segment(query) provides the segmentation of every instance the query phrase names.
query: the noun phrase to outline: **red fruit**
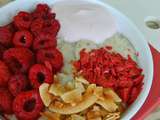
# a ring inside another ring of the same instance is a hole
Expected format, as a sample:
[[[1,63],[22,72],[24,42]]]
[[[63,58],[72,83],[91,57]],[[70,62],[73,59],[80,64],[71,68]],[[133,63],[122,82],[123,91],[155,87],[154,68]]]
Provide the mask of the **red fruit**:
[[[58,20],[54,19],[55,20],[46,20],[44,29],[43,30],[43,31],[52,35],[55,36],[57,35],[60,29],[60,24]]]
[[[124,103],[127,103],[129,99],[131,93],[129,92],[131,92],[131,88],[123,88],[125,89],[121,89],[119,92],[119,94],[121,98]]]
[[[46,12],[47,13],[50,9],[48,5],[46,4],[38,4],[35,11],[40,12]]]
[[[3,57],[3,54],[6,49],[1,43],[0,46],[0,59],[4,58]]]
[[[13,22],[10,23],[4,26],[7,28],[8,29],[13,33],[16,32],[16,29]]]
[[[13,44],[17,47],[28,47],[28,48],[32,45],[33,37],[31,33],[29,31],[23,30],[24,31],[20,31],[16,32],[13,38]]]
[[[89,54],[85,52],[85,50],[84,48],[81,52],[80,50],[80,61],[82,66],[88,63],[89,61]]]
[[[34,20],[33,20],[31,24],[31,29],[32,33],[36,36],[41,32],[44,25],[44,20],[42,18],[38,18]]]
[[[34,120],[38,119],[39,115],[40,117],[40,112],[41,112],[43,108],[43,104],[40,97],[39,92],[35,90],[31,90],[33,91],[22,92],[16,96],[16,97],[13,102],[13,110],[16,116],[19,120]]]
[[[25,90],[26,90],[27,86],[28,85],[26,76],[22,74],[14,74],[16,75],[12,76],[8,83],[8,87],[10,92],[11,92],[13,96],[16,96],[21,92]]]
[[[34,62],[34,58],[33,54],[29,49],[25,48],[11,48],[7,50],[6,50],[3,55],[4,62],[5,61],[8,65],[9,67],[12,71],[13,72],[15,73],[20,72],[24,73],[28,71],[28,70]]]
[[[129,79],[125,80],[120,80],[118,83],[118,87],[123,88],[129,88],[133,86],[133,81]]]
[[[138,78],[133,79],[134,85],[138,85],[142,83],[144,78],[144,75],[141,75],[137,77]]]
[[[10,71],[9,70],[7,65],[2,61],[0,61],[0,87],[4,87],[7,86],[8,80],[10,79],[11,75]]]
[[[124,102],[127,103],[130,97],[130,89],[133,87],[138,87],[143,84],[144,75],[142,75],[142,69],[138,67],[137,63],[133,61],[131,57],[129,55],[127,59],[118,53],[116,53],[109,51],[113,48],[110,46],[105,46],[107,47],[96,49],[94,49],[89,52],[85,51],[84,49],[80,51],[80,59],[76,61],[73,62],[73,64],[79,74],[80,74],[87,80],[91,83],[93,83],[107,88],[109,87],[117,91]],[[139,87],[141,88],[143,87],[141,86]]]
[[[109,45],[105,47],[107,50],[112,50],[112,46],[109,46]]]
[[[0,43],[5,46],[7,47],[11,45],[12,41],[12,39],[13,33],[6,27],[0,27]]]
[[[37,59],[38,63],[44,63],[45,61],[49,61],[51,63],[53,70],[53,71],[58,72],[60,71],[63,65],[63,55],[62,54],[58,49],[54,48],[50,48],[46,49],[42,49],[37,52]]]
[[[80,71],[81,67],[81,62],[79,61],[75,61],[74,60],[73,65],[76,69],[78,71]]]
[[[138,96],[140,92],[138,89],[139,88],[133,87],[131,92],[130,93],[130,98],[128,102],[126,102],[130,105],[131,104],[135,101]]]
[[[13,113],[12,110],[12,104],[13,98],[9,91],[7,89],[1,88],[0,89],[0,112],[3,113],[8,114],[12,114]]]
[[[129,76],[133,77],[137,77],[138,76],[142,73],[142,69],[136,68],[138,67],[134,67],[130,69],[129,72]]]
[[[29,29],[32,19],[32,18],[30,14],[30,13],[23,11],[19,12],[14,18],[14,23],[17,28],[21,30],[25,29]]]
[[[51,19],[49,20],[55,19],[56,15],[57,14],[49,12],[46,17],[48,18],[46,19]]]
[[[33,65],[29,71],[29,78],[33,87],[39,89],[39,87],[42,83],[46,82],[44,83],[49,83],[49,84],[53,83],[53,77],[52,73],[48,68],[43,65],[39,64],[34,64],[36,65]]]
[[[33,43],[33,49],[36,50],[47,48],[54,47],[52,48],[56,47],[57,43],[57,42],[56,38],[49,34],[45,33],[40,33],[35,39]]]
[[[106,88],[109,88],[107,87],[112,88],[114,89],[115,87],[115,83],[112,81],[108,81],[105,79],[98,79],[97,84],[102,86]]]
[[[32,14],[33,17],[36,18],[45,18],[46,17],[48,12],[50,12],[50,9],[48,5],[46,4],[38,4],[35,10]]]
[[[52,66],[50,62],[49,61],[45,61],[44,64],[52,73],[53,71]]]

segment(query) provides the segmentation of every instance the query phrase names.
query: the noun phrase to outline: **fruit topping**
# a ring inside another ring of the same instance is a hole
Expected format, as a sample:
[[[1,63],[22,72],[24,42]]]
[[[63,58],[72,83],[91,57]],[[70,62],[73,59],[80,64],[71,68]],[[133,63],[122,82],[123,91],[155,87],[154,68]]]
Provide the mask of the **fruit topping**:
[[[35,38],[33,45],[34,50],[37,50],[51,47],[55,48],[57,44],[57,42],[56,38],[49,34],[45,33],[41,33],[40,35]]]
[[[13,98],[11,94],[8,90],[4,88],[0,88],[0,113],[11,114],[13,113],[12,108],[12,104]]]
[[[61,69],[63,65],[63,55],[62,54],[58,49],[54,48],[48,48],[46,49],[42,49],[37,52],[37,59],[38,63],[44,63],[45,61],[49,61],[51,64],[54,72],[59,72]]]
[[[53,83],[53,77],[52,73],[48,68],[43,65],[39,64],[34,64],[36,65],[33,65],[29,71],[29,78],[33,87],[37,89],[38,89],[41,84],[45,82],[45,83],[49,83],[49,84]]]
[[[31,47],[33,39],[33,37],[31,33],[29,31],[23,30],[24,31],[20,31],[16,32],[13,38],[13,44],[17,47],[27,47],[27,48]]]
[[[24,11],[20,11],[14,18],[14,23],[16,27],[20,30],[29,29],[30,26],[32,21],[32,17],[30,13]]]
[[[88,52],[84,49],[80,51],[80,59],[74,62],[73,63],[74,66],[79,73],[80,74],[91,83],[93,83],[104,87],[107,88],[107,87],[112,88],[119,94],[123,101],[129,105],[130,104],[136,99],[140,92],[138,92],[142,89],[136,90],[138,89],[134,89],[138,86],[143,84],[144,75],[142,75],[142,69],[140,68],[139,67],[136,62],[135,63],[129,55],[128,58],[123,57],[121,54],[109,51],[112,50],[105,47],[104,48],[94,49],[89,52]],[[142,87],[143,86],[139,87],[142,88]],[[130,93],[134,92],[133,93],[133,94]],[[134,95],[134,96],[131,95],[135,94]]]
[[[0,27],[0,42],[3,46],[7,47],[11,45],[13,33],[8,29],[10,28],[8,28],[4,26],[5,27]]]
[[[38,91],[34,90],[31,91],[23,92],[22,92],[16,96],[16,97],[13,102],[13,110],[16,116],[19,120],[36,120],[40,115],[40,110],[41,112],[43,108],[43,104],[42,102]]]
[[[11,74],[7,65],[2,61],[0,61],[0,87],[3,87],[7,86],[8,80],[10,79],[11,75]]]
[[[16,96],[21,92],[26,90],[28,83],[27,79],[25,75],[18,73],[20,74],[16,74],[11,77],[8,83],[8,88],[10,92],[11,92],[13,96]]]
[[[27,72],[28,69],[32,66],[34,62],[34,58],[33,54],[29,49],[25,48],[11,48],[7,50],[6,50],[3,55],[3,58],[8,65],[10,69],[11,69],[13,73],[21,72],[23,73]]]

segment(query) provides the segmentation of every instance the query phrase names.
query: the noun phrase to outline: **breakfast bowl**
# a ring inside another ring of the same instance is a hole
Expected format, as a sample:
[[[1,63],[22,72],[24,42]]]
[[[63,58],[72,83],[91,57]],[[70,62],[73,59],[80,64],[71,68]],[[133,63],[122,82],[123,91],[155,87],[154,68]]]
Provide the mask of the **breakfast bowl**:
[[[73,42],[78,41],[82,39],[88,39],[94,41],[92,42],[100,43],[104,41],[104,39],[110,38],[111,37],[117,32],[121,33],[122,34],[127,37],[130,42],[133,46],[138,55],[137,60],[139,66],[143,69],[144,79],[144,83],[143,88],[137,99],[134,102],[125,112],[122,116],[121,120],[128,120],[132,118],[138,111],[141,107],[145,101],[149,93],[152,84],[153,74],[153,64],[151,52],[148,44],[142,33],[140,31],[127,17],[114,8],[107,4],[105,4],[97,0],[52,0],[54,1],[48,0],[31,0],[29,1],[23,0],[19,1],[16,1],[12,2],[5,6],[0,9],[0,13],[1,17],[0,21],[0,25],[4,25],[10,22],[15,14],[19,11],[30,11],[34,9],[38,3],[45,3],[47,4],[55,11],[60,22],[63,30],[58,34],[59,38],[63,37],[67,41],[72,43]],[[67,17],[68,14],[72,15],[75,11],[82,15],[79,19],[74,19],[77,17]],[[94,14],[86,18],[86,16],[89,12],[93,13]],[[66,13],[67,9],[71,12]],[[94,20],[96,21],[90,21],[90,19]],[[59,9],[60,7],[65,9]],[[65,22],[68,21],[71,20],[71,22]],[[69,29],[66,28],[68,25]],[[101,10],[103,10],[103,15]],[[97,14],[97,16],[94,15]],[[65,18],[62,17],[65,16]],[[104,18],[104,20],[101,19]],[[80,9],[75,9],[78,8]],[[92,24],[87,24],[90,23]]]

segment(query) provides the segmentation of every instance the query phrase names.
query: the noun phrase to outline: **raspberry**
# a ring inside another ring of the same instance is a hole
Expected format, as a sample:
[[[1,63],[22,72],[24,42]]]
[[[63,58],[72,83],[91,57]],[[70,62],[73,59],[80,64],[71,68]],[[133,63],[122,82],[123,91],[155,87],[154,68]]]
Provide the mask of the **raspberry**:
[[[32,35],[29,31],[23,30],[24,31],[20,31],[16,32],[13,38],[13,44],[17,47],[28,47],[29,48],[32,44],[33,39]]]
[[[38,91],[34,90],[30,91],[24,92],[22,92],[16,96],[16,97],[13,102],[13,110],[16,116],[19,120],[34,120],[38,119],[39,115],[40,117],[40,112],[41,112],[43,108],[43,104]]]
[[[8,83],[8,87],[10,92],[11,92],[13,96],[16,96],[21,92],[25,90],[26,90],[27,86],[27,79],[25,75],[21,74],[14,74],[16,75],[12,76]]]
[[[6,27],[0,27],[0,43],[5,46],[7,47],[11,45],[12,37],[13,35],[11,31]]]
[[[50,48],[46,49],[42,49],[37,52],[37,59],[38,63],[44,63],[45,61],[49,61],[51,63],[53,70],[53,71],[58,72],[60,71],[63,65],[63,55],[62,54],[58,49],[54,48]]]
[[[51,19],[49,20],[55,19],[56,15],[55,13],[50,13],[50,11],[47,15],[47,19]]]
[[[3,54],[6,49],[1,43],[0,46],[0,59],[4,58],[3,57]]]
[[[33,17],[36,18],[44,18],[48,15],[47,14],[50,10],[49,6],[46,4],[38,4],[35,10],[32,14]]]
[[[45,61],[44,64],[49,70],[53,72],[51,63],[49,61]]]
[[[30,14],[30,13],[23,11],[22,11],[18,13],[19,14],[15,16],[14,19],[14,23],[17,28],[21,30],[25,29],[29,29],[32,19],[31,15]]]
[[[0,87],[4,87],[7,86],[8,81],[10,78],[11,74],[6,64],[2,61],[0,61]]]
[[[50,9],[48,5],[46,4],[38,4],[35,10],[37,12],[45,12],[45,13],[49,12]]]
[[[34,58],[33,54],[29,49],[25,48],[11,48],[7,50],[6,50],[3,55],[3,59],[5,60],[9,67],[12,71],[13,72],[15,73],[20,72],[24,73],[27,72],[27,71],[31,66],[34,62]]]
[[[13,33],[17,31],[17,29],[15,27],[13,22],[10,23],[4,26],[11,31]]]
[[[4,88],[0,88],[0,113],[11,114],[12,114],[13,110],[12,112],[12,104],[13,98],[9,91],[8,90]]]
[[[33,20],[31,24],[31,29],[32,33],[36,36],[40,33],[44,25],[44,22],[42,18],[38,18],[34,20]]]
[[[55,20],[46,20],[44,29],[42,30],[45,32],[49,33],[54,36],[56,36],[60,29],[60,24],[58,20],[54,19]]]
[[[50,84],[53,83],[53,77],[52,73],[48,68],[43,65],[39,64],[35,64],[34,67],[33,65],[29,71],[29,78],[33,87],[38,89],[41,84],[45,82]]]
[[[123,101],[123,102],[127,103],[129,99],[131,90],[131,88],[123,88],[125,89],[121,89],[117,92],[119,92],[119,95]]]
[[[36,50],[47,48],[52,47],[56,47],[57,43],[57,42],[56,38],[49,34],[45,33],[41,33],[40,35],[35,38],[33,45],[33,49]]]

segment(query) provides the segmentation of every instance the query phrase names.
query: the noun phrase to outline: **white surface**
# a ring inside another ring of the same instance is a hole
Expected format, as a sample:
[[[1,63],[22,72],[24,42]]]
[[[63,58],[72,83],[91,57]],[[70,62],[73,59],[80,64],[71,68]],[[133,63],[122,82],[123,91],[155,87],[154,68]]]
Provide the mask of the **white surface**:
[[[127,16],[133,21],[142,32],[145,36],[147,40],[150,43],[160,52],[160,29],[156,30],[150,29],[147,27],[146,26],[144,21],[147,16],[153,16],[159,19],[160,21],[160,0],[100,0],[107,3],[113,6],[124,13]]]
[[[77,4],[77,1],[73,0],[69,0],[71,1],[69,2],[66,0],[63,2],[63,6],[61,3],[60,0],[58,1],[60,2],[55,2],[57,3],[53,5],[53,11],[56,12],[56,16],[58,20],[59,20],[61,24],[61,28],[59,34],[61,37],[71,42],[75,42],[78,40],[82,39],[89,40],[91,39],[98,43],[101,42],[103,42],[105,39],[110,37],[114,35],[117,31],[116,21],[114,19],[112,15],[104,8],[98,5],[94,4],[89,4],[85,5],[81,4]]]
[[[124,16],[120,13],[114,9],[108,6],[105,6],[105,4],[101,4],[98,2],[93,2],[96,0],[92,0],[93,4],[98,3],[103,7],[107,7],[114,16],[116,18],[118,25],[118,30],[128,37],[135,48],[140,54],[139,57],[138,56],[140,66],[144,69],[145,78],[144,83],[144,88],[137,100],[133,104],[127,111],[124,115],[122,119],[125,120],[129,120],[140,108],[144,102],[148,94],[152,83],[153,71],[153,63],[150,50],[149,51],[149,47],[145,39],[139,30]],[[12,3],[11,3],[4,7],[0,9],[0,14],[1,16],[0,23],[7,23],[15,14],[18,10],[28,10],[33,9],[33,6],[35,6],[37,2],[37,1],[41,2],[42,1],[49,2],[47,3],[51,4],[54,2],[50,0],[29,0],[31,1],[26,0],[22,0],[20,1],[16,1]],[[76,0],[77,2],[78,4],[78,0]],[[84,4],[88,4],[87,2]],[[74,20],[73,23],[74,25]]]

